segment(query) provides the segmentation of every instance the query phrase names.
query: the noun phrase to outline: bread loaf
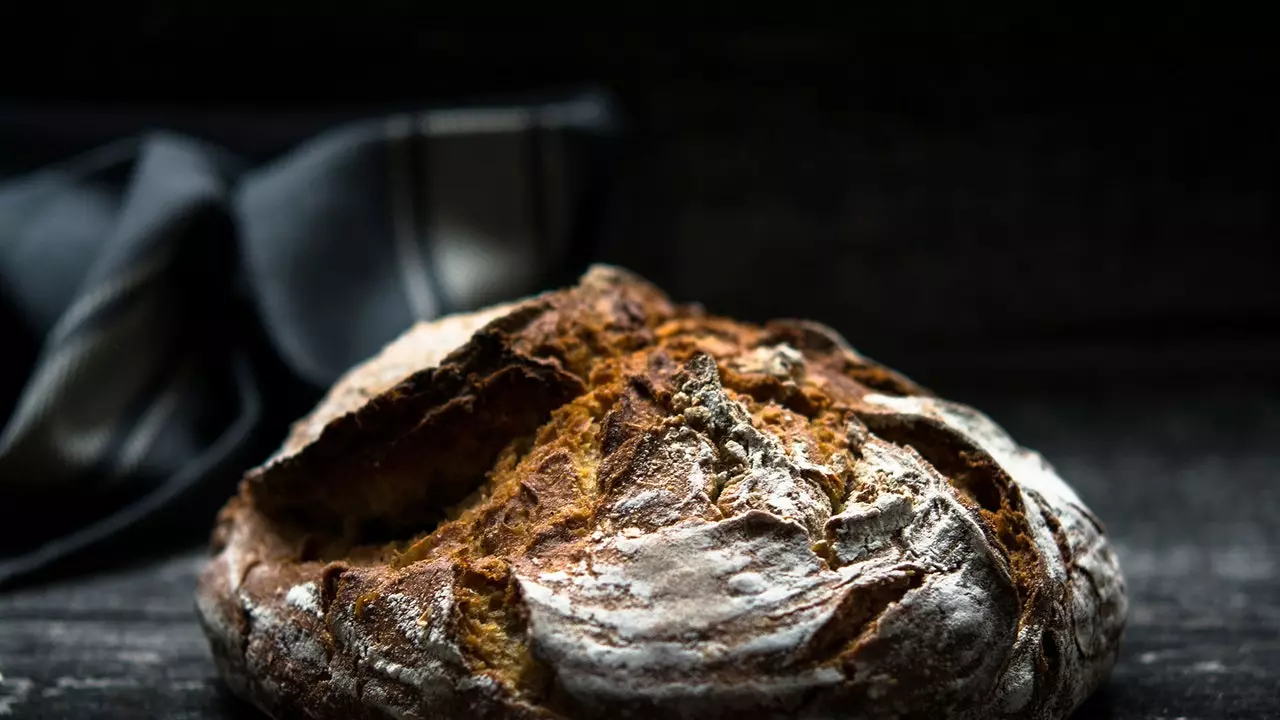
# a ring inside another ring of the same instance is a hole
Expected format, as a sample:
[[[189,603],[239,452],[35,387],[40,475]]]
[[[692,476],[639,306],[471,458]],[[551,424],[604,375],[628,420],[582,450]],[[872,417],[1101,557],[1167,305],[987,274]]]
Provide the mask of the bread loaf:
[[[1127,607],[1122,576],[1098,521],[1039,455],[1020,447],[983,414],[942,399],[857,353],[834,330],[805,321],[744,324],[671,303],[660,291],[622,270],[597,266],[573,288],[476,313],[419,325],[344,378],[265,465],[248,473],[216,522],[212,559],[199,580],[197,604],[221,674],[233,690],[276,718],[744,718],[1065,718],[1103,680],[1114,662]]]

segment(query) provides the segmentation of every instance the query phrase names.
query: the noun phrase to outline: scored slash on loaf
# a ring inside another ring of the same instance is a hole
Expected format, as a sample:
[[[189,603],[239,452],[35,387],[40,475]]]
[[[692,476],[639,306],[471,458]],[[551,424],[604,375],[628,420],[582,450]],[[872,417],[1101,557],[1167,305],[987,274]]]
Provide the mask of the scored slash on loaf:
[[[343,378],[264,466],[250,471],[218,518],[211,561],[201,576],[197,604],[221,674],[233,690],[275,717],[569,718],[670,717],[889,718],[893,717],[1064,718],[1102,682],[1115,660],[1126,611],[1124,581],[1098,521],[1040,456],[1017,445],[988,417],[942,399],[855,352],[833,330],[805,321],[742,324],[671,303],[660,291],[625,271],[597,265],[573,288],[416,327]]]

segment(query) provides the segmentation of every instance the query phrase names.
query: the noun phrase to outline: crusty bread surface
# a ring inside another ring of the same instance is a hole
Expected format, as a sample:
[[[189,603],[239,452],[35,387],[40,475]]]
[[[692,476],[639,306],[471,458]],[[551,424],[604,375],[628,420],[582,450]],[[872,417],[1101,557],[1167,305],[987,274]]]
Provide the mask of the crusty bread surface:
[[[196,602],[220,672],[232,690],[276,718],[998,718],[1065,718],[1102,682],[1115,660],[1127,608],[1123,578],[1097,519],[1039,455],[1021,447],[981,412],[944,400],[857,353],[836,332],[816,323],[783,320],[759,326],[712,316],[695,306],[681,306],[627,271],[597,265],[573,288],[417,326],[343,378],[266,464],[249,472],[219,516]]]

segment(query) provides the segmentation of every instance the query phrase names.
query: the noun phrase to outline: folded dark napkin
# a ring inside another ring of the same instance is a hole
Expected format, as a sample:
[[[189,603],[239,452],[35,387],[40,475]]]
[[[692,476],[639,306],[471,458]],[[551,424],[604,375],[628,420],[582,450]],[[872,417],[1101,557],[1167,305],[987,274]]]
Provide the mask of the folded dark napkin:
[[[541,103],[425,111],[339,126],[269,164],[254,167],[234,154],[189,137],[156,132],[103,147],[60,165],[0,183],[0,337],[10,369],[0,386],[0,586],[147,526],[149,543],[165,543],[175,529],[206,530],[214,507],[231,493],[240,471],[263,458],[289,421],[352,364],[372,354],[415,321],[519,296],[565,281],[589,261],[589,241],[598,232],[615,119],[605,97],[589,94]]]

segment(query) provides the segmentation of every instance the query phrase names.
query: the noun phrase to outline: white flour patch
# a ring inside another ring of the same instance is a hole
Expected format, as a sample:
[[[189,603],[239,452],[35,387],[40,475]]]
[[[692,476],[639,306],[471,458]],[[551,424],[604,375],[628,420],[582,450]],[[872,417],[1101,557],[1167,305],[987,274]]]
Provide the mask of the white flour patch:
[[[291,606],[320,617],[323,613],[321,608],[317,586],[315,582],[308,582],[291,587],[287,593],[285,599],[286,603]]]
[[[250,618],[252,625],[250,629],[250,633],[272,628],[280,623],[278,615],[271,609],[254,603],[244,592],[240,594],[241,605]]]
[[[788,344],[783,343],[773,346],[760,346],[728,363],[737,372],[769,375],[786,380],[798,377],[803,371],[803,355]]]
[[[723,459],[732,465],[718,500],[718,506],[726,516],[743,514],[752,509],[762,510],[782,518],[800,523],[814,536],[820,536],[824,524],[831,515],[831,503],[824,489],[808,475],[815,471],[825,475],[831,474],[831,469],[811,464],[802,454],[799,461],[787,452],[777,437],[754,427],[746,407],[728,396],[722,387],[716,365],[710,357],[704,355],[693,358],[684,370],[689,376],[680,384],[681,404],[689,404],[683,413],[690,426],[705,434],[719,446]],[[789,365],[789,372],[802,373],[803,365]]]
[[[778,656],[808,642],[832,616],[849,583],[841,574],[823,570],[800,526],[756,510],[721,522],[689,521],[632,539],[621,537],[607,539],[593,548],[591,564],[552,573],[516,574],[531,612],[531,641],[550,658],[565,686],[580,696],[601,699],[654,698],[702,692],[689,678],[707,678],[707,690],[716,686],[718,668],[743,665],[773,666]],[[842,672],[803,676],[785,674],[760,679],[761,685],[782,696],[798,696],[807,688],[841,679]]]
[[[328,662],[327,652],[321,643],[309,633],[303,630],[299,629],[296,634],[292,633],[287,635],[289,650],[293,657],[305,664],[321,667],[325,666]]]
[[[449,630],[449,621],[453,608],[452,580],[446,578],[435,587],[432,596],[425,600],[400,593],[390,593],[371,602],[366,608],[365,620],[356,618],[352,606],[330,612],[331,626],[339,651],[354,657],[359,670],[355,678],[335,675],[334,681],[354,694],[360,685],[358,678],[373,675],[382,679],[364,683],[364,694],[381,691],[377,683],[393,683],[413,688],[423,704],[442,706],[455,699],[467,672],[464,659]],[[397,643],[379,644],[370,633],[372,617],[393,619],[396,629],[412,642],[407,646]],[[410,712],[402,707],[397,712]]]
[[[1066,503],[1081,504],[1078,496],[1056,473],[1046,460],[1038,453],[1019,446],[1003,429],[983,413],[960,404],[928,397],[896,397],[872,394],[862,398],[865,403],[882,407],[902,415],[923,417],[942,424],[968,439],[988,454],[1017,482],[1039,492],[1056,505]]]
[[[400,593],[391,593],[382,598],[382,602],[386,605],[396,620],[397,629],[407,638],[417,643],[423,640],[428,619],[424,619],[421,607],[416,600]]]

